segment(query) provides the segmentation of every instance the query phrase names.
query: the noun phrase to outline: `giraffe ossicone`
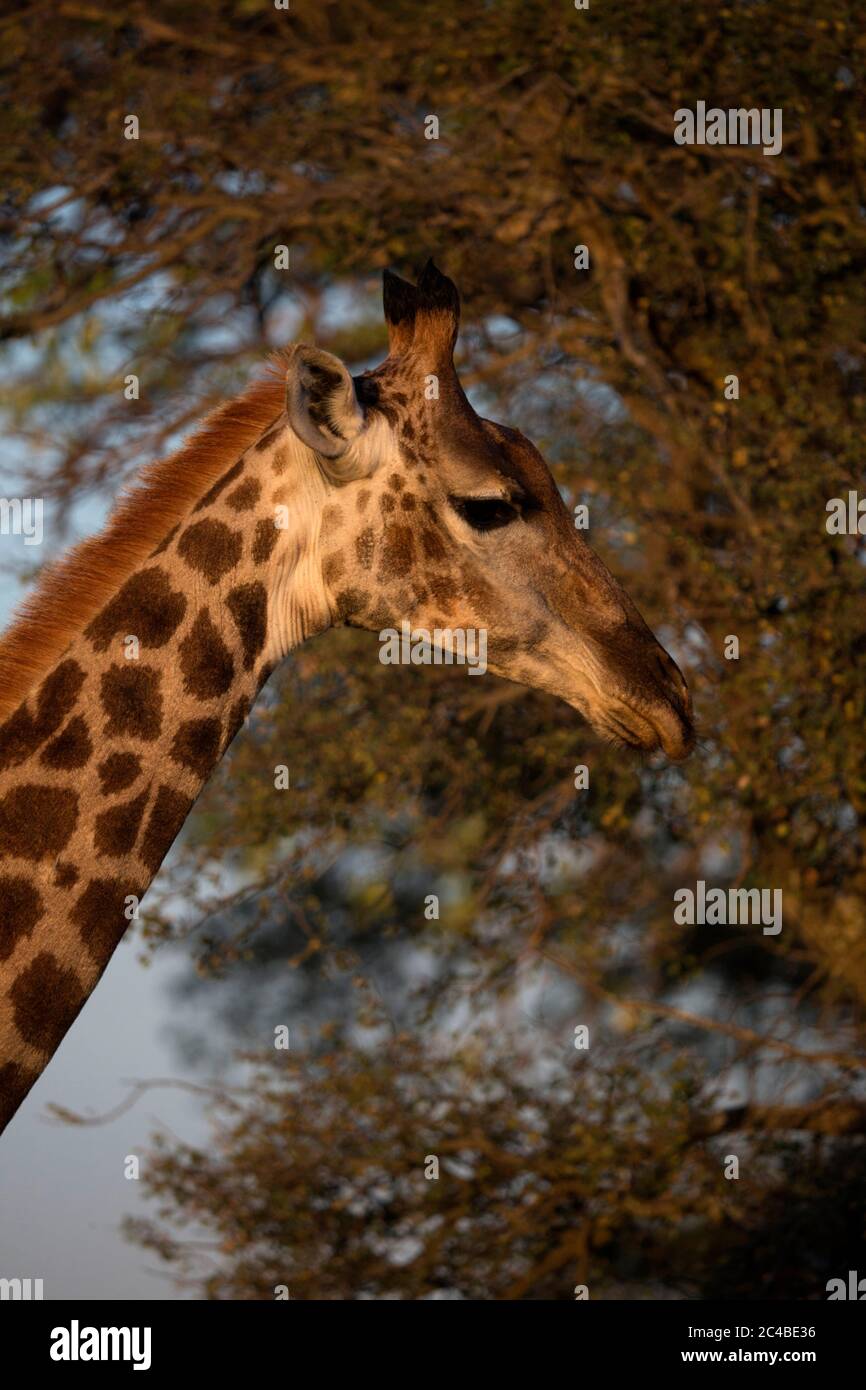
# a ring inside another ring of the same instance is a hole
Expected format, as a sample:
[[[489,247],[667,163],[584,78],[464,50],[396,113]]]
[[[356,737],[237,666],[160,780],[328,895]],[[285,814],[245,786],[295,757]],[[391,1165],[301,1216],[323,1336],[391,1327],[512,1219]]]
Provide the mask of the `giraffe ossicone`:
[[[179,453],[147,470],[140,485],[122,499],[106,529],[48,572],[0,642],[0,1129],[7,1123],[54,1053],[100,976],[208,777],[242,724],[267,677],[293,647],[332,626],[485,633],[487,670],[565,699],[608,740],[681,759],[694,744],[691,704],[684,680],[625,592],[576,529],[542,456],[519,431],[478,416],[464,393],[452,360],[460,313],[456,287],[429,262],[416,285],[386,271],[383,290],[390,352],[381,366],[354,378],[338,357],[302,344],[275,358],[270,376],[213,414]]]

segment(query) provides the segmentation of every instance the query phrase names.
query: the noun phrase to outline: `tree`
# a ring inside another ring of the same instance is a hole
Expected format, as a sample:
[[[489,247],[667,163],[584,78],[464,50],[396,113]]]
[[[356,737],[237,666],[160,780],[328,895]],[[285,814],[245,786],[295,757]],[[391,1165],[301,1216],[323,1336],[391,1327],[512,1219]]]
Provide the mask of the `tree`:
[[[52,497],[58,521],[83,493],[104,494],[144,456],[163,449],[214,399],[241,384],[269,344],[310,335],[360,367],[384,348],[374,275],[386,263],[409,269],[433,250],[464,294],[462,371],[487,414],[523,428],[544,450],[570,503],[588,505],[592,539],[688,672],[705,736],[701,752],[682,771],[638,764],[600,746],[567,708],[492,680],[479,692],[453,673],[379,667],[367,636],[341,631],[296,654],[208,792],[163,888],[180,889],[206,923],[188,932],[204,967],[225,969],[250,1041],[259,1045],[281,1007],[309,1022],[309,1049],[345,1087],[367,1075],[345,980],[382,971],[379,1005],[420,1040],[456,1008],[512,1010],[526,981],[556,981],[572,1025],[591,1022],[603,1040],[618,1021],[704,1066],[734,1068],[756,1148],[830,1124],[824,1155],[859,1153],[855,1078],[862,1066],[866,965],[863,902],[863,538],[827,532],[827,503],[862,485],[864,256],[862,95],[852,71],[863,41],[852,4],[824,19],[802,0],[697,11],[666,0],[645,12],[616,1],[590,9],[511,0],[467,14],[449,2],[295,6],[222,0],[207,15],[183,0],[118,12],[66,2],[50,25],[40,5],[3,20],[5,71],[0,228],[7,259],[2,324],[10,426],[26,456],[26,487]],[[783,110],[783,151],[674,143],[674,111],[699,102]],[[783,891],[784,930],[676,923],[672,894],[697,882]],[[250,1145],[230,1134],[222,1183],[241,1175],[305,1222],[324,1200],[311,1158],[301,1188],[262,1183],[268,1143],[252,1111]],[[395,1275],[350,1246],[316,1268],[322,1290],[420,1292],[433,1265]],[[703,1158],[676,1171],[663,1144],[650,1201],[675,1191],[683,1213],[709,1202]],[[540,1226],[526,1265],[507,1259],[488,1289],[514,1298],[551,1289]],[[659,1242],[639,1277],[668,1287],[687,1277],[673,1244]],[[164,1187],[201,1218],[206,1204],[181,1151]],[[709,1227],[779,1191],[769,1165],[749,1202],[731,1182]],[[485,1236],[469,1210],[470,1234],[440,1278],[459,1280]],[[388,1051],[394,1094],[393,1143],[408,1142],[410,1106]],[[181,933],[175,908],[154,904],[145,933],[154,944]],[[224,1288],[260,1294],[268,1281],[232,1262]],[[765,1250],[749,1296],[778,1290],[782,1276]],[[413,951],[433,964],[410,992],[399,968]],[[423,1055],[407,1074],[420,1097],[438,1094]],[[515,1089],[495,1116],[517,1113],[519,1079],[508,1056],[496,1064]],[[565,1123],[557,1098],[537,1088],[552,1134]],[[699,1133],[713,1095],[698,1086],[690,1101]],[[632,1093],[610,1056],[616,1115]],[[400,1222],[428,1198],[414,1186],[399,1197]],[[290,1086],[265,1111],[298,1120]],[[279,984],[263,1020],[255,1005],[263,978]],[[275,765],[290,766],[292,791],[274,794]],[[649,1161],[624,1139],[615,1161]],[[428,894],[443,905],[437,922],[423,916]],[[804,1176],[792,1158],[786,1173],[792,1194]],[[140,379],[139,400],[123,396],[129,373]],[[589,789],[575,788],[574,766],[589,768]],[[322,1042],[315,1029],[325,1016],[339,1027]],[[307,1136],[323,1153],[334,1128]]]

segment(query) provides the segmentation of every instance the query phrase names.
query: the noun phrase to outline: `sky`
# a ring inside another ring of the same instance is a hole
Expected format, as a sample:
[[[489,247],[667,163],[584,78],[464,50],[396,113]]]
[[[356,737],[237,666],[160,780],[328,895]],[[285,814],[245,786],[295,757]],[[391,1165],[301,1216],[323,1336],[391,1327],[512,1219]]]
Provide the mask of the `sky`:
[[[179,962],[160,957],[146,970],[138,963],[135,942],[122,941],[90,1000],[0,1141],[0,1277],[42,1279],[45,1299],[103,1299],[148,1300],[178,1298],[178,1293],[154,1256],[125,1241],[118,1227],[125,1215],[152,1215],[140,1194],[140,1184],[124,1176],[127,1155],[142,1155],[152,1130],[163,1127],[179,1138],[202,1142],[206,1131],[199,1109],[187,1093],[168,1088],[150,1092],[119,1118],[96,1126],[74,1126],[51,1119],[47,1106],[58,1102],[82,1114],[102,1114],[126,1099],[129,1080],[183,1076],[166,1036],[172,1012],[164,988]]]

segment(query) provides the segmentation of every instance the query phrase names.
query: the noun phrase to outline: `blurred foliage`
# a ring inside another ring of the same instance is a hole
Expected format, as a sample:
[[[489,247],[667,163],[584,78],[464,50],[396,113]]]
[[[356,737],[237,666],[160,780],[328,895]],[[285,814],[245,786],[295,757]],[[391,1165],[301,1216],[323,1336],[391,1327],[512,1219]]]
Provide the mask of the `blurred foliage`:
[[[686,1058],[644,1041],[593,1067],[563,1065],[562,1056],[509,1050],[500,1034],[484,1032],[468,1047],[438,1055],[407,1034],[395,1036],[362,1064],[352,1052],[331,1053],[313,1063],[286,1055],[280,1064],[263,1059],[247,1091],[214,1099],[217,1143],[208,1149],[160,1140],[148,1160],[147,1187],[172,1227],[141,1219],[127,1221],[127,1233],[166,1260],[178,1280],[215,1299],[308,1298],[573,1298],[581,1285],[594,1297],[815,1297],[857,1251],[856,1231],[865,1216],[862,1152],[841,1181],[819,1139],[800,1144],[775,1131],[776,1115],[737,1116],[724,1125],[698,1098],[700,1083]],[[733,1143],[744,1167],[737,1182],[720,1177]],[[197,1223],[211,1236],[189,1240],[185,1227]],[[738,1127],[755,1117],[760,1123],[747,1138]]]
[[[22,448],[33,489],[53,498],[61,521],[81,494],[107,495],[141,459],[164,449],[213,401],[244,382],[270,345],[312,336],[360,367],[385,348],[374,273],[388,263],[408,272],[432,251],[464,295],[461,373],[485,413],[524,429],[544,451],[567,498],[591,503],[591,538],[685,670],[696,696],[703,745],[682,770],[636,762],[601,746],[568,708],[529,692],[451,672],[380,667],[369,635],[333,632],[290,658],[205,795],[152,911],[145,936],[191,941],[211,998],[228,1038],[262,1048],[278,1023],[300,1024],[304,1056],[264,1067],[245,1098],[218,1112],[213,1152],[164,1147],[148,1181],[175,1222],[182,1215],[219,1231],[218,1273],[201,1277],[210,1297],[267,1297],[284,1281],[300,1296],[570,1297],[573,1284],[749,1297],[818,1296],[863,1240],[862,1068],[866,996],[863,538],[827,535],[825,503],[862,485],[866,409],[863,25],[858,6],[843,1],[827,12],[801,0],[640,7],[612,0],[582,12],[543,0],[316,3],[215,0],[206,14],[188,0],[123,6],[38,3],[2,19],[0,302],[8,435]],[[701,877],[715,884],[783,889],[784,931],[675,926],[671,894]],[[783,108],[784,152],[673,144],[673,111],[696,104]],[[540,1064],[584,1021],[593,1025],[592,1059],[558,1082]],[[740,1104],[742,1180],[728,1183],[710,1121]],[[702,1077],[684,1091],[663,1082],[670,1055]],[[143,380],[134,415],[121,390],[126,371]],[[424,1153],[443,1156],[443,1180],[423,1180]],[[275,764],[291,767],[291,792],[274,794]],[[274,272],[273,248],[291,246],[292,271]],[[139,115],[140,140],[122,139],[126,114]],[[590,767],[590,791],[574,791],[575,765]],[[591,270],[574,269],[574,247],[589,245]],[[439,115],[440,140],[424,139],[425,115]],[[724,638],[739,636],[740,660],[724,660]],[[439,921],[424,916],[428,894],[441,896]],[[474,1036],[494,1016],[499,1044]],[[146,1236],[174,1255],[171,1230]],[[739,377],[739,400],[722,395],[729,373]]]

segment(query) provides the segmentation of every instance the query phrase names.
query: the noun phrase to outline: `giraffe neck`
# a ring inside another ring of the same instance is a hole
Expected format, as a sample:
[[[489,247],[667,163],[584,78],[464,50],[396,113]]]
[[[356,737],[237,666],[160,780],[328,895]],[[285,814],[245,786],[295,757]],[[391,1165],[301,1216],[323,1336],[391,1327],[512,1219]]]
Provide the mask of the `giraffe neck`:
[[[239,460],[119,588],[0,730],[0,1131],[47,1064],[97,982],[213,768],[243,723],[265,679],[288,650],[330,622],[317,562],[318,529],[326,489],[312,457],[282,423]]]

